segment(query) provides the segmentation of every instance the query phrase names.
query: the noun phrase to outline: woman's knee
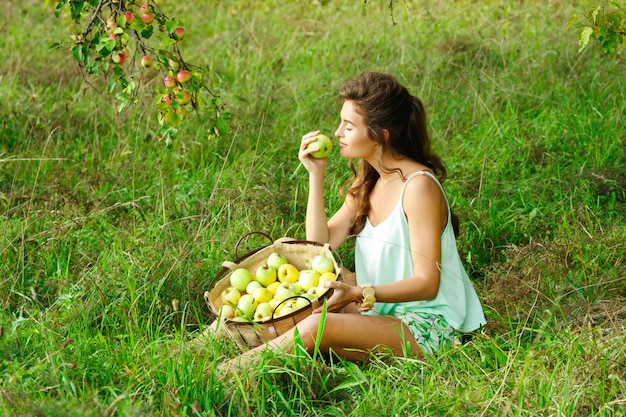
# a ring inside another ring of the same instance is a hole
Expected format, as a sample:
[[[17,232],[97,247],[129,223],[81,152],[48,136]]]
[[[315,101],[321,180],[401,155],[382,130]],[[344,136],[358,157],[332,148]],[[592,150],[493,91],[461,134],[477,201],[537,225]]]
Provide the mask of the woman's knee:
[[[305,348],[308,350],[312,350],[315,346],[315,343],[318,337],[318,334],[321,328],[321,314],[313,314],[308,316],[299,322],[297,326],[298,332]],[[332,319],[327,314],[326,321],[323,327],[326,327]]]

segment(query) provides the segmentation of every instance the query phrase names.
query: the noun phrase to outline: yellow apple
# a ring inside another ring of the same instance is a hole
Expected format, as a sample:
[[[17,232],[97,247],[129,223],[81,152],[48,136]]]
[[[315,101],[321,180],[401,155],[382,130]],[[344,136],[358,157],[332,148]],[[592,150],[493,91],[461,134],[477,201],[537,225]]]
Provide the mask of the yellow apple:
[[[278,287],[282,283],[279,281],[275,281],[273,282],[267,286],[267,289],[273,294],[271,295],[275,295]]]
[[[327,272],[320,275],[318,283],[318,286],[323,286],[323,284],[327,282],[336,281],[336,274],[333,272]]]
[[[289,263],[281,265],[278,269],[278,280],[282,283],[286,282],[293,283],[298,281],[299,272],[297,268],[292,264]]]
[[[266,302],[267,302],[273,298],[272,294],[268,289],[264,287],[260,287],[255,290],[252,294],[255,301],[259,304]]]

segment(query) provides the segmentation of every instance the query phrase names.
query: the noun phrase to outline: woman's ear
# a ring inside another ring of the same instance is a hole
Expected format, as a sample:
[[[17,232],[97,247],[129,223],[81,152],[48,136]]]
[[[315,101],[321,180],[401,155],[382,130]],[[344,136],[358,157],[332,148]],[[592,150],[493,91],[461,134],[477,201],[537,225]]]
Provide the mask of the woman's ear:
[[[382,132],[384,140],[386,143],[389,139],[389,135],[390,137],[389,131],[386,129],[382,129]]]

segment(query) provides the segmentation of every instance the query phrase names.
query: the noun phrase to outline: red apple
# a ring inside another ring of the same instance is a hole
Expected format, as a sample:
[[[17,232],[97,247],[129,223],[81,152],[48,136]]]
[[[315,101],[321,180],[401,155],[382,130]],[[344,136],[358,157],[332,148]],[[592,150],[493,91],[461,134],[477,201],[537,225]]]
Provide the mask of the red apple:
[[[174,54],[173,58],[168,58],[168,63],[171,69],[175,71],[178,70],[179,66],[180,56],[179,54]]]
[[[153,61],[151,57],[147,55],[146,55],[141,58],[141,63],[142,67],[147,68],[152,66],[153,65]]]
[[[181,40],[184,38],[185,34],[185,29],[182,27],[177,27],[172,33],[172,37],[177,40]]]
[[[182,71],[178,72],[177,77],[178,82],[182,83],[186,83],[187,82],[191,79],[191,75],[189,71],[185,70],[180,70]]]
[[[151,6],[147,3],[145,3],[140,6],[140,13],[145,14],[147,14],[151,12]]]
[[[117,64],[123,64],[126,58],[126,54],[123,51],[118,53],[116,52],[114,52],[111,57],[112,61]]]
[[[126,19],[126,23],[129,24],[133,21],[134,17],[134,14],[130,11],[125,11],[124,14]]]
[[[141,14],[141,18],[144,23],[147,24],[151,24],[154,19],[154,15],[150,13],[146,14]]]
[[[169,88],[174,88],[177,86],[177,82],[175,78],[170,75],[168,75],[164,77],[164,82],[166,87]]]

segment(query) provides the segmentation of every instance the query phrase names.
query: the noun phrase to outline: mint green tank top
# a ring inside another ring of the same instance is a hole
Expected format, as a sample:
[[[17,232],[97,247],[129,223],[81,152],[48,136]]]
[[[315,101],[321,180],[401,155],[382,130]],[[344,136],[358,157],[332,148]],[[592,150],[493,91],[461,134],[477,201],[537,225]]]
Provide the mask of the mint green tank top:
[[[418,171],[409,176],[403,186],[398,202],[389,217],[375,227],[367,219],[364,228],[357,236],[355,246],[355,270],[358,284],[369,282],[376,286],[402,280],[414,276],[414,268],[411,254],[408,222],[403,207],[403,199],[407,183],[417,175],[426,175],[438,184],[448,207],[448,218],[446,226],[441,236],[441,246],[440,285],[436,297],[432,299],[401,303],[386,303],[376,302],[370,314],[392,315],[400,317],[407,312],[418,312],[441,315],[454,328],[463,332],[473,331],[487,324],[481,304],[459,256],[451,220],[450,208],[444,191],[436,177],[427,171]]]

